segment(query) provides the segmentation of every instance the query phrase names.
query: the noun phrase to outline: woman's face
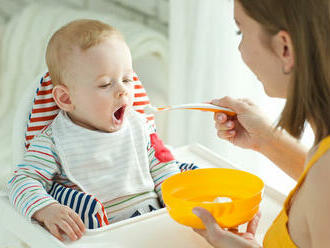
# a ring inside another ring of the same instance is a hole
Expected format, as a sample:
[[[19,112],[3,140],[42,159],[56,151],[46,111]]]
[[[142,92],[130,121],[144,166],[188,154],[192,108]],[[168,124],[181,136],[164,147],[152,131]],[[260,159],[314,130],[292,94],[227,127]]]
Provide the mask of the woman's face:
[[[287,86],[291,79],[291,75],[284,74],[285,66],[282,57],[278,53],[281,49],[277,35],[272,36],[268,34],[263,30],[261,25],[245,13],[244,9],[239,0],[235,0],[234,9],[234,17],[239,29],[239,32],[242,36],[239,46],[239,50],[243,60],[251,70],[263,84],[266,94],[271,97],[278,97],[285,98],[287,94]]]

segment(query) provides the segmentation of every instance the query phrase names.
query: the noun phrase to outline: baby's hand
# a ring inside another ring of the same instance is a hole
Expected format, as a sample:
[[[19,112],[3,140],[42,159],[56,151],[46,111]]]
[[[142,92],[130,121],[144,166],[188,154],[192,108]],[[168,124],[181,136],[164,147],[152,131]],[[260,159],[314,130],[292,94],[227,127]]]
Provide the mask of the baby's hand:
[[[82,237],[83,233],[85,232],[85,228],[84,224],[79,216],[73,210],[66,206],[62,205],[58,203],[54,203],[47,206],[35,212],[32,218],[36,219],[38,222],[43,223],[50,232],[56,237],[63,242],[64,239],[61,234],[65,233],[73,241],[78,239]]]

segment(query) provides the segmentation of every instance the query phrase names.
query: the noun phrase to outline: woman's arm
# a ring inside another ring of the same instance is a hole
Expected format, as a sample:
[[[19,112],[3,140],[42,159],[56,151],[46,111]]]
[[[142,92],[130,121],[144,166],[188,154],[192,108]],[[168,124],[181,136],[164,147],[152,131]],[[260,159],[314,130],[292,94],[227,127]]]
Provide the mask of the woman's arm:
[[[287,174],[296,180],[299,178],[303,171],[308,149],[302,145],[294,138],[288,134],[283,130],[274,129],[268,137],[264,137],[260,143],[262,144],[259,149],[256,150],[264,155],[277,165],[281,169]]]
[[[297,180],[304,168],[305,159],[307,154],[307,149],[303,146],[295,139],[285,132],[274,128],[271,121],[269,121],[258,107],[247,99],[234,99],[229,97],[225,97],[218,100],[213,100],[212,103],[219,106],[230,108],[238,114],[234,117],[230,117],[222,113],[216,113],[214,117],[217,133],[220,138],[225,139],[240,147],[254,150],[261,153],[267,157],[290,176]]]

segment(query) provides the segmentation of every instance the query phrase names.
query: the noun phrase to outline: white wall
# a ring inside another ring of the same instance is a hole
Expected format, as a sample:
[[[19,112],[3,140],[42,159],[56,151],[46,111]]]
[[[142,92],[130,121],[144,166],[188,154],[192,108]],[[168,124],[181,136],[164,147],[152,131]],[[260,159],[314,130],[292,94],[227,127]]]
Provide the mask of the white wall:
[[[42,4],[49,3],[56,3],[78,8],[100,11],[101,12],[106,12],[115,13],[124,17],[125,19],[135,21],[157,30],[167,35],[168,27],[168,0],[0,0],[0,25],[6,23],[12,15],[20,11],[25,6],[30,3],[38,3]]]

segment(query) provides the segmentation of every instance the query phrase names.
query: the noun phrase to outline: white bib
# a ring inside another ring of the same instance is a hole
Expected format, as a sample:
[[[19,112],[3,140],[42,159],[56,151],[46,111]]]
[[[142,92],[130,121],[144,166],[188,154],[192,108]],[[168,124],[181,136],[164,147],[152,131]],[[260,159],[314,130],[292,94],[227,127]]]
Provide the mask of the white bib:
[[[55,144],[59,154],[63,168],[69,179],[85,192],[95,195],[102,202],[109,201],[120,197],[154,190],[154,183],[150,174],[149,163],[147,152],[147,135],[144,122],[139,115],[135,111],[131,110],[128,114],[121,129],[112,133],[101,132],[87,129],[77,125],[72,122],[65,112],[61,111],[51,125]]]

